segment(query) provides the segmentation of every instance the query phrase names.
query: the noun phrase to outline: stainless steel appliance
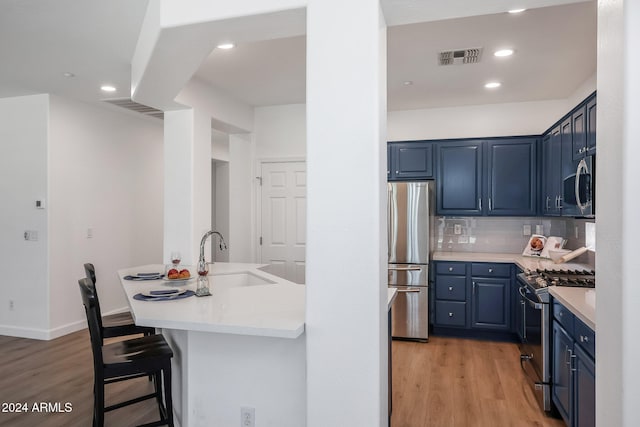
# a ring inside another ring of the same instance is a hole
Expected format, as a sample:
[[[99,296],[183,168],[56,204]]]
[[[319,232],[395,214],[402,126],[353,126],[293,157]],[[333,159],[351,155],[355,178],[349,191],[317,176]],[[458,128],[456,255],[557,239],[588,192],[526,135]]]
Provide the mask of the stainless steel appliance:
[[[595,287],[595,273],[590,270],[537,270],[535,271],[528,271],[518,274],[520,301],[520,310],[516,318],[517,333],[520,339],[520,357],[521,365],[529,379],[541,408],[545,411],[551,411],[551,374],[550,323],[551,317],[548,286]]]
[[[595,156],[588,156],[574,163],[575,172],[564,178],[563,185],[563,215],[586,217],[591,218],[595,217]]]
[[[430,223],[432,219],[430,198],[432,193],[429,182],[390,182],[388,186],[388,286],[397,288],[398,294],[392,307],[392,337],[423,341],[428,341],[428,282],[430,239]]]

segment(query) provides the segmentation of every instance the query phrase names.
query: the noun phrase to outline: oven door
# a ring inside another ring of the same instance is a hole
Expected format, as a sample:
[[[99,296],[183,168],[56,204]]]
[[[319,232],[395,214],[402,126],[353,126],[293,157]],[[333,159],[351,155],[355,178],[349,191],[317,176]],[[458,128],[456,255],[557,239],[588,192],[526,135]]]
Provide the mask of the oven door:
[[[550,370],[548,349],[549,337],[549,304],[541,301],[526,285],[519,287],[522,324],[519,334],[521,339],[520,349],[521,353],[520,359],[522,368],[528,376],[540,405],[546,411],[550,411]]]

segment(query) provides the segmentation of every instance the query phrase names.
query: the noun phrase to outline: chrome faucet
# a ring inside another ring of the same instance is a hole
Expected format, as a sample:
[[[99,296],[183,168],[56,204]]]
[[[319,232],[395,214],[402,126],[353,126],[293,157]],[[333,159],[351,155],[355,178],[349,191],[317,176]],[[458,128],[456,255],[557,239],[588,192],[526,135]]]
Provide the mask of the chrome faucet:
[[[220,250],[227,250],[227,245],[222,234],[216,231],[211,230],[204,234],[201,240],[200,245],[200,253],[198,267],[199,272],[201,267],[206,269],[206,262],[204,252],[204,247],[207,240],[210,236],[214,234],[219,237],[219,246]],[[207,270],[208,273],[208,269]]]

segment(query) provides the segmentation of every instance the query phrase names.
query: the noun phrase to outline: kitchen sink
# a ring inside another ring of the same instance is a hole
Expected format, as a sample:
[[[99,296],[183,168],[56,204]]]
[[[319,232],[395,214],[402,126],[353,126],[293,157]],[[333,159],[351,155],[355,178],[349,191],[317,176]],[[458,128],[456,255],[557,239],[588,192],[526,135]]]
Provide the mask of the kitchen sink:
[[[239,272],[241,273],[219,274],[211,275],[209,278],[212,286],[218,285],[232,287],[239,287],[261,285],[273,284],[277,283],[249,272]]]

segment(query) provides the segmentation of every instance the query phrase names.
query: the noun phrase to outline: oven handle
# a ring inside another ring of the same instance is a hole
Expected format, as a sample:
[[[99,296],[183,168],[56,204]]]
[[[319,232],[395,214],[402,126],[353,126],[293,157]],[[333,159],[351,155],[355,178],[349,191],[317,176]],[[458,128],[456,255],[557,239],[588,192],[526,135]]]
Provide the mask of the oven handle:
[[[525,291],[523,287],[520,287],[519,290],[521,297],[527,301],[531,307],[537,310],[542,310],[543,308],[543,304],[532,300],[525,295]]]

